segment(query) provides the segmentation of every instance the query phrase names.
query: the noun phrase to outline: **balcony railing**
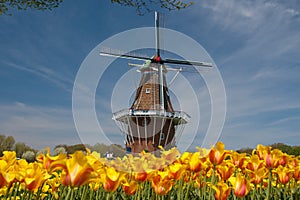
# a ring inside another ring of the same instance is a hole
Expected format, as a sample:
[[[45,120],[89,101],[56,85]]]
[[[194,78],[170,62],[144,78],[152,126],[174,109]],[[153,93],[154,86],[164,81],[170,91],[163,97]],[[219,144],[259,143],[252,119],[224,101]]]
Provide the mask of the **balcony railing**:
[[[113,113],[113,120],[124,121],[122,120],[126,117],[135,116],[135,117],[142,116],[147,116],[171,118],[175,118],[183,120],[181,123],[186,123],[189,121],[190,117],[188,114],[183,111],[177,111],[169,112],[162,110],[140,110],[128,109],[124,109],[117,112]]]

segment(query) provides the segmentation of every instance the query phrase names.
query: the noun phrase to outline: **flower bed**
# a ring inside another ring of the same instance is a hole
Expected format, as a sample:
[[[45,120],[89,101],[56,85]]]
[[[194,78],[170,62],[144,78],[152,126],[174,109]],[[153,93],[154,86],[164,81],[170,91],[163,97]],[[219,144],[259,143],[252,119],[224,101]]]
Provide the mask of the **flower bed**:
[[[17,160],[15,152],[4,152],[4,156],[0,158],[0,199],[105,199],[215,199],[219,200],[234,199],[300,199],[300,166],[299,157],[288,155],[276,149],[272,150],[269,146],[258,145],[251,155],[225,150],[223,143],[218,142],[215,147],[208,149],[200,149],[196,152],[185,152],[181,154],[178,150],[174,148],[166,151],[162,150],[160,158],[148,153],[144,152],[137,156],[128,155],[114,160],[109,160],[100,157],[98,153],[89,151],[85,154],[80,151],[68,156],[63,154],[57,156],[39,155],[34,163],[27,163],[24,159]]]

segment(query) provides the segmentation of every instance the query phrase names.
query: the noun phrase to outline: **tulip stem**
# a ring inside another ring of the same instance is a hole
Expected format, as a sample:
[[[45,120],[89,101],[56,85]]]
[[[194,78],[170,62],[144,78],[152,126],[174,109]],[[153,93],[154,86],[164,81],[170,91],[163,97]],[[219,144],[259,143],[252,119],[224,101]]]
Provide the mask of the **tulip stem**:
[[[215,171],[216,167],[214,164],[211,178],[211,184],[214,185],[215,183],[214,184],[215,180]],[[213,190],[211,186],[210,185],[209,192],[209,198],[207,199],[211,200],[213,197],[212,192],[213,194]]]
[[[269,172],[268,181],[267,196],[266,200],[270,200],[271,196],[271,192],[272,188],[271,185],[272,187],[272,170],[270,167]]]

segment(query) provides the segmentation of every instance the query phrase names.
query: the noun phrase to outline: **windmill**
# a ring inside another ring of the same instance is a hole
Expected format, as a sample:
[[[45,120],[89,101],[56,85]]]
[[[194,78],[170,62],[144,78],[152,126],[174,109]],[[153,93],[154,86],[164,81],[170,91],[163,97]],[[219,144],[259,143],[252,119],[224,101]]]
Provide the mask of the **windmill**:
[[[163,59],[161,56],[159,28],[159,13],[155,12],[155,28],[156,52],[154,56],[152,57],[133,55],[125,53],[116,53],[108,51],[101,51],[99,55],[106,56],[111,56],[121,58],[144,61],[144,65],[130,64],[131,66],[138,67],[141,74],[140,82],[136,92],[135,98],[132,104],[129,108],[113,113],[113,118],[124,135],[124,143],[128,152],[138,153],[144,150],[152,152],[158,150],[160,145],[166,149],[173,147],[176,143],[176,139],[180,137],[185,126],[191,117],[183,111],[175,111],[172,105],[166,80],[166,72],[173,70],[178,71],[171,81],[172,83],[180,71],[184,71],[182,67],[178,68],[166,67],[166,64],[191,67],[195,66],[202,67],[212,67],[212,64],[203,62],[191,61],[175,59]]]

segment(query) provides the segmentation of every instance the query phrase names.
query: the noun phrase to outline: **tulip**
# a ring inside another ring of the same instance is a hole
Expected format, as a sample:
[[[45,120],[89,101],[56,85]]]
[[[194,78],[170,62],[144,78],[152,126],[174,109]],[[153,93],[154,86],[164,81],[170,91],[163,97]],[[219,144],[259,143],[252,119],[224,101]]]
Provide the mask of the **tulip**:
[[[229,164],[224,164],[218,165],[216,169],[217,169],[218,174],[222,180],[226,181],[227,180],[230,178],[234,171],[234,169],[235,169],[233,164],[227,163]]]
[[[209,152],[209,158],[210,162],[214,165],[218,165],[222,163],[226,156],[229,152],[224,150],[225,145],[221,142],[217,142],[216,146],[212,148]]]
[[[231,159],[232,163],[240,169],[243,169],[245,164],[246,158],[247,160],[246,153],[243,153],[241,154],[237,152],[233,152],[230,157],[231,157]]]
[[[122,183],[123,190],[127,195],[131,195],[135,194],[135,191],[136,193],[138,187],[138,183],[135,181],[130,181],[130,183],[127,182],[129,181],[124,181],[126,182]]]
[[[202,162],[200,158],[200,152],[196,152],[195,154],[194,152],[190,158],[190,161],[188,167],[188,169],[194,172],[199,172],[201,170],[202,166]]]
[[[185,166],[179,163],[175,163],[171,165],[170,165],[168,169],[169,173],[169,177],[172,179],[177,180],[181,179],[182,176],[185,171]]]
[[[283,184],[287,184],[293,175],[294,170],[292,170],[282,166],[279,166],[279,167],[275,169],[276,174],[277,172],[278,177],[278,181]]]
[[[229,178],[229,180],[233,187],[234,193],[237,197],[244,197],[249,193],[250,189],[250,184],[246,178],[239,173],[237,176],[238,177],[233,177]]]
[[[298,166],[294,168],[294,171],[293,176],[296,181],[300,181],[300,166]]]
[[[264,160],[267,167],[270,169],[276,168],[280,164],[279,162],[281,159],[283,154],[282,151],[281,151],[277,149],[271,150],[271,147],[267,146],[268,147],[259,144],[257,147],[257,154],[261,160]]]
[[[43,168],[39,163],[31,163],[27,166],[29,167],[26,169],[25,181],[26,187],[28,190],[36,192],[42,185],[47,179],[51,177]]]
[[[164,172],[158,171],[152,178],[152,187],[154,190],[156,194],[160,195],[164,195],[166,194],[172,189],[173,183],[168,177],[168,172]]]
[[[253,171],[249,170],[248,169],[248,173],[252,183],[256,184],[256,185],[260,184],[263,180],[263,179],[268,177],[268,170],[264,167],[257,169]]]
[[[53,172],[53,171],[65,169],[65,165],[66,155],[64,154],[60,154],[56,156],[50,156],[50,148],[47,148],[47,153],[46,155],[42,154],[38,155],[36,158],[39,162],[43,163],[45,169],[49,171],[49,172]]]
[[[260,160],[258,155],[252,155],[246,166],[246,168],[252,171],[255,171],[261,168],[264,168],[265,167],[264,162],[265,161]]]
[[[112,192],[116,191],[120,184],[123,178],[123,176],[120,172],[116,171],[113,167],[107,167],[104,173],[100,175],[100,180],[102,183],[105,190],[105,191]]]
[[[218,200],[227,200],[228,196],[230,193],[230,187],[226,184],[223,182],[218,182],[217,184],[212,186],[212,187],[215,191],[215,199]]]
[[[0,160],[0,188],[2,188],[2,187],[10,185],[10,183],[14,180],[15,176],[13,172],[10,171],[11,166],[4,160]]]
[[[70,185],[73,186],[79,186],[84,185],[89,182],[92,177],[94,177],[93,171],[94,172],[93,168],[88,164],[87,160],[82,151],[76,151],[70,158],[65,161],[65,165],[61,175],[62,184],[66,186]]]

